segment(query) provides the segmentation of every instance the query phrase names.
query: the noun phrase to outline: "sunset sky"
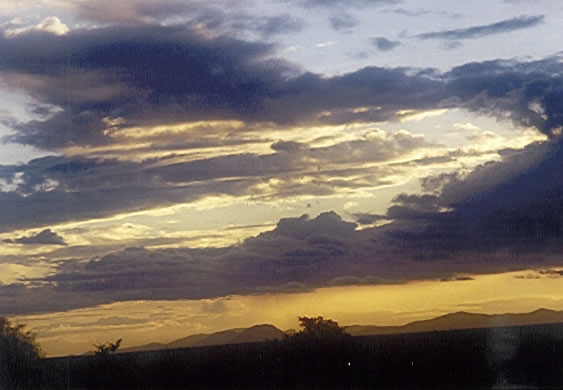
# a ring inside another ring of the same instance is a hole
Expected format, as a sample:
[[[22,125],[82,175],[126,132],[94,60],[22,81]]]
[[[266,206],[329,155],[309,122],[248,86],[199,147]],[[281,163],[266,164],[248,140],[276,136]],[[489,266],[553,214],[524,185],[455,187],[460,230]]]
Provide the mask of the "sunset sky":
[[[283,329],[296,328],[298,315],[324,315],[344,324],[399,324],[460,310],[485,313],[524,312],[544,307],[563,311],[563,4],[557,0],[511,0],[458,2],[435,0],[120,0],[0,0],[0,314],[29,325],[49,355],[84,353],[94,344],[123,337],[123,346],[170,340],[193,334],[269,322]]]

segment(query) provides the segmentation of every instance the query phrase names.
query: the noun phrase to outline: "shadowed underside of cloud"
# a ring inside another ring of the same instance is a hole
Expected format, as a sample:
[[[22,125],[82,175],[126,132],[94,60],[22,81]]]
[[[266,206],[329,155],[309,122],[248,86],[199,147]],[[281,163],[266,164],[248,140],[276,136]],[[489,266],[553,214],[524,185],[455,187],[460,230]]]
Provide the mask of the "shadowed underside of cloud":
[[[6,239],[2,241],[5,243],[21,244],[32,245],[66,245],[66,243],[62,237],[49,229],[45,229],[35,235],[13,239]]]
[[[544,15],[536,15],[534,16],[522,16],[504,20],[490,24],[450,30],[439,31],[424,33],[416,35],[417,38],[425,40],[432,39],[439,39],[457,41],[467,39],[474,39],[492,35],[504,33],[534,27],[544,22]]]
[[[563,165],[563,143],[558,139],[549,143],[533,144],[520,151],[506,151],[501,161],[488,163],[478,167],[466,177],[461,178],[456,174],[438,176],[436,180],[423,179],[423,187],[433,192],[423,195],[398,195],[385,215],[378,215],[363,213],[356,215],[358,223],[370,224],[380,220],[393,220],[394,222],[379,229],[386,232],[388,238],[399,246],[419,249],[419,259],[456,258],[456,253],[476,251],[487,253],[503,250],[513,251],[514,262],[522,253],[533,253],[540,257],[550,258],[557,263],[561,262],[563,230],[563,177],[560,170]]]
[[[192,249],[188,248],[152,250],[133,248],[89,259],[66,260],[58,263],[56,272],[43,278],[22,280],[30,285],[18,283],[0,286],[0,313],[23,313],[64,310],[124,300],[165,299],[197,299],[231,295],[302,290],[316,287],[352,284],[400,283],[414,279],[459,280],[471,281],[471,274],[535,268],[554,277],[561,276],[553,267],[561,266],[563,227],[563,178],[560,173],[563,165],[563,144],[559,136],[548,142],[532,144],[521,150],[506,150],[501,152],[502,160],[481,165],[465,178],[456,174],[442,175],[421,181],[427,195],[398,195],[385,215],[359,214],[358,223],[372,223],[384,218],[393,222],[381,227],[358,230],[356,224],[342,220],[336,213],[329,212],[312,219],[306,217],[281,219],[275,229],[246,240],[240,245],[223,248]],[[304,145],[286,142],[274,144],[272,148],[282,153],[300,153]],[[67,165],[78,172],[81,165]]]
[[[221,37],[210,38],[186,27],[144,25],[133,27],[109,27],[90,30],[74,30],[62,36],[41,32],[31,32],[10,38],[0,37],[0,77],[5,84],[16,86],[33,96],[42,104],[58,108],[45,117],[11,125],[15,133],[5,140],[47,149],[75,145],[101,145],[114,142],[120,130],[138,126],[161,125],[212,119],[239,120],[249,124],[299,125],[389,121],[401,119],[406,110],[426,110],[441,107],[464,108],[503,118],[509,117],[520,125],[535,126],[547,134],[562,123],[558,106],[563,96],[560,73],[562,65],[557,58],[525,63],[505,61],[492,61],[461,66],[443,74],[431,69],[386,68],[370,67],[335,77],[301,72],[296,66],[275,58],[274,46]],[[379,46],[387,48],[395,44],[386,42]]]
[[[343,220],[333,212],[324,213],[313,219],[306,217],[281,219],[275,229],[246,240],[240,245],[223,248],[192,249],[188,248],[152,250],[132,248],[87,260],[66,260],[58,263],[56,273],[40,278],[24,280],[28,285],[17,283],[0,287],[0,312],[13,314],[63,310],[125,300],[194,299],[226,296],[234,294],[253,294],[291,290],[348,284],[402,283],[409,280],[423,279],[448,280],[471,280],[470,274],[533,268],[548,269],[560,259],[561,245],[543,246],[542,253],[524,250],[516,244],[516,235],[512,241],[504,239],[491,246],[478,243],[460,245],[460,223],[454,215],[444,219],[425,205],[419,210],[426,213],[423,221],[411,214],[383,228],[356,230],[357,225]],[[402,196],[403,204],[412,206],[418,201],[413,197]],[[465,240],[476,238],[466,234]],[[433,203],[423,199],[420,203]]]

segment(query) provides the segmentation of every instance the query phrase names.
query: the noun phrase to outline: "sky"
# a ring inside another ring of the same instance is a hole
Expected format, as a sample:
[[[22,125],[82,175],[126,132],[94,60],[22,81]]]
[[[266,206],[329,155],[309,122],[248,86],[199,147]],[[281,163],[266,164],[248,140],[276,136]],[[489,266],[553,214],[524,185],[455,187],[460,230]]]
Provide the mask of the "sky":
[[[525,312],[544,307],[563,311],[563,37],[559,28],[563,7],[557,0],[510,0],[459,2],[432,0],[221,0],[125,0],[120,2],[72,0],[0,0],[0,313],[32,328],[49,356],[84,352],[111,337],[124,339],[123,346],[171,340],[193,334],[269,322],[283,329],[296,328],[298,315],[325,315],[344,324],[400,324],[460,310],[486,313]]]

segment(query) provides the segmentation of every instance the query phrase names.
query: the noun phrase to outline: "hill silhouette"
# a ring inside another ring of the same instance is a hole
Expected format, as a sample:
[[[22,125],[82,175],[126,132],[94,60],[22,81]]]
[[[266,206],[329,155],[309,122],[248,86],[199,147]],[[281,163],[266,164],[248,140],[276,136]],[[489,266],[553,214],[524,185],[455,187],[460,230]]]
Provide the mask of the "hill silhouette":
[[[515,313],[495,314],[491,315],[465,312],[458,312],[448,314],[431,319],[412,322],[401,326],[392,326],[354,325],[346,327],[346,332],[354,336],[368,336],[389,334],[412,333],[452,330],[490,328],[544,324],[563,323],[563,311],[556,311],[542,308],[529,313]]]
[[[563,323],[377,335],[338,338],[330,337],[285,337],[281,340],[266,342],[243,342],[218,345],[111,354],[106,356],[68,356],[41,360],[41,369],[23,389],[107,389],[130,388],[159,389],[308,389],[414,389],[563,388]],[[210,338],[216,341],[224,340],[229,335],[254,335],[273,330],[267,324],[254,329],[219,332],[219,336]],[[457,317],[456,313],[445,318]]]
[[[451,313],[428,320],[416,321],[400,326],[353,325],[345,327],[345,331],[352,336],[370,336],[415,333],[438,331],[488,328],[563,323],[563,311],[556,311],[543,308],[529,313],[509,313],[492,315],[464,312]],[[118,352],[128,352],[151,351],[169,349],[210,346],[262,342],[268,340],[280,340],[287,334],[294,333],[296,330],[283,331],[270,324],[262,324],[246,328],[236,328],[208,334],[197,334],[178,339],[168,343],[159,343],[155,342],[143,345],[120,349]]]
[[[262,342],[269,340],[279,340],[283,338],[285,333],[272,325],[266,324],[252,326],[249,328],[236,328],[208,334],[197,334],[178,339],[166,344],[162,343],[151,343],[144,345],[121,349],[120,352],[152,351],[166,349],[182,348],[236,344]]]

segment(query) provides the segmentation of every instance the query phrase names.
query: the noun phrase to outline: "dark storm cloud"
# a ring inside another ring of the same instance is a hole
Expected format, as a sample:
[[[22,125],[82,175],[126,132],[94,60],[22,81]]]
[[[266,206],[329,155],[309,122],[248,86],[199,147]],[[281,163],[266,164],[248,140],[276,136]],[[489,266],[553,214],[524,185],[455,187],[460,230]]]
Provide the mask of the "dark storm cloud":
[[[154,124],[156,117],[162,123],[211,119],[237,119],[249,122],[273,122],[278,124],[317,123],[342,123],[350,120],[363,121],[389,120],[397,117],[396,111],[403,108],[422,109],[432,107],[440,98],[440,82],[419,74],[410,75],[403,69],[366,68],[353,73],[331,78],[309,73],[298,75],[294,67],[282,61],[267,58],[273,54],[271,46],[225,38],[207,39],[181,27],[144,27],[110,28],[77,31],[61,37],[37,33],[0,40],[0,53],[6,53],[0,64],[0,71],[43,103],[63,108],[47,120],[36,120],[14,126],[17,133],[9,137],[9,141],[29,144],[44,148],[52,148],[75,144],[93,145],[113,142],[106,119],[124,118],[125,124],[119,126]],[[360,105],[372,105],[380,108],[359,113],[352,111]]]
[[[272,45],[222,38],[206,38],[186,28],[143,25],[136,27],[111,27],[92,30],[78,30],[61,37],[37,32],[0,39],[0,72],[7,78],[37,98],[41,104],[59,106],[63,111],[49,111],[50,118],[12,125],[18,132],[9,139],[42,147],[115,142],[103,118],[124,118],[124,126],[160,123],[201,119],[240,119],[259,128],[262,121],[280,124],[374,122],[400,119],[406,117],[404,110],[423,110],[441,107],[461,108],[512,121],[520,126],[533,126],[549,136],[554,144],[563,123],[563,82],[561,61],[556,57],[534,62],[498,61],[465,64],[443,74],[433,69],[383,68],[371,67],[334,77],[299,72],[290,64],[270,59],[274,53]],[[14,191],[0,193],[0,226],[3,231],[24,227],[42,226],[71,219],[78,220],[196,200],[211,194],[247,195],[252,187],[274,177],[282,184],[272,184],[273,194],[255,194],[261,196],[306,194],[323,195],[332,194],[340,188],[357,188],[385,183],[385,172],[356,171],[354,181],[347,178],[353,168],[338,165],[370,161],[384,161],[429,144],[411,134],[399,132],[391,136],[377,134],[327,147],[316,148],[294,143],[272,143],[274,153],[267,155],[233,155],[193,161],[149,160],[139,163],[108,160],[50,158],[35,160],[25,165],[0,167],[0,178],[18,188]],[[452,187],[433,179],[427,181],[443,191],[433,209],[423,209],[400,198],[385,217],[399,221],[424,221],[434,216],[452,227],[451,213],[436,212],[458,207],[466,194],[488,190],[495,174],[486,174],[482,180],[474,179],[487,170],[485,166]],[[532,162],[542,158],[555,163],[544,165],[555,175],[558,152],[545,146],[528,147],[521,158],[504,156],[511,164],[500,165],[510,176],[497,174],[497,178],[510,178],[532,168]],[[306,174],[313,180],[304,184],[298,179]],[[558,183],[556,175],[550,183]]]
[[[525,63],[519,63],[515,61],[488,61],[480,63],[470,63],[454,68],[443,76],[448,80],[447,87],[448,93],[453,97],[442,101],[441,106],[455,106],[505,119],[510,119],[519,126],[532,126],[549,135],[563,125],[563,116],[561,110],[561,104],[563,97],[563,80],[561,73],[563,63],[557,58],[543,60]]]
[[[328,281],[338,276],[338,270],[349,263],[348,254],[358,252],[352,243],[355,239],[355,224],[344,221],[334,213],[325,213],[314,219],[306,217],[282,219],[274,230],[244,241],[243,245],[224,248],[147,250],[143,248],[133,248],[85,261],[67,260],[59,263],[57,272],[44,278],[29,280],[39,287],[33,289],[17,284],[0,287],[0,312],[7,313],[59,310],[87,306],[92,304],[130,299],[170,299],[189,298],[196,299],[273,290],[290,283],[303,283]],[[35,295],[38,290],[44,294]]]
[[[12,38],[0,38],[0,53],[5,53],[0,64],[0,71],[13,77],[13,82],[26,89],[42,102],[59,106],[64,110],[45,121],[32,121],[18,126],[19,134],[13,137],[13,141],[51,147],[76,143],[89,144],[103,143],[109,137],[104,137],[104,118],[122,117],[143,123],[151,122],[157,112],[164,122],[173,120],[253,116],[261,99],[278,95],[276,84],[283,82],[283,74],[293,69],[281,61],[269,61],[264,58],[272,53],[270,45],[255,43],[248,43],[228,38],[206,39],[182,27],[141,26],[137,27],[115,27],[76,31],[66,36],[55,36],[45,33],[32,33]]]
[[[110,27],[91,30],[77,30],[63,36],[34,32],[0,40],[0,69],[5,81],[25,90],[43,104],[61,108],[49,117],[10,125],[17,132],[5,139],[48,149],[77,144],[94,145],[115,142],[113,134],[126,127],[214,119],[234,119],[257,125],[265,122],[280,125],[392,121],[403,118],[405,110],[423,110],[445,107],[465,108],[502,118],[508,117],[520,125],[534,126],[548,134],[562,123],[559,103],[562,97],[561,64],[556,58],[526,63],[495,61],[463,65],[443,74],[432,69],[386,68],[371,67],[334,77],[299,72],[295,66],[273,58],[274,46],[262,43],[251,43],[229,38],[206,38],[188,28],[144,25],[135,27]],[[389,43],[381,41],[381,47],[390,48]],[[112,125],[110,121],[120,118],[122,122]]]
[[[342,220],[336,213],[329,212],[312,219],[306,216],[281,219],[273,230],[245,240],[242,244],[230,247],[197,249],[185,248],[148,250],[144,248],[132,248],[85,260],[67,260],[59,262],[56,272],[41,278],[23,280],[32,285],[15,284],[0,286],[0,312],[14,314],[66,310],[99,304],[130,300],[185,299],[210,298],[238,294],[273,293],[283,291],[302,291],[317,287],[338,285],[396,283],[417,279],[470,280],[459,276],[490,271],[524,269],[534,266],[541,267],[545,260],[536,254],[531,257],[473,251],[457,247],[455,257],[443,247],[430,252],[416,242],[403,241],[407,234],[417,239],[416,232],[404,230],[404,237],[397,234],[397,228],[356,230],[357,224]]]
[[[102,144],[113,140],[105,130],[108,126],[104,119],[124,118],[128,125],[151,124],[157,116],[160,123],[212,119],[239,119],[249,122],[272,122],[280,124],[321,121],[326,123],[340,122],[351,115],[359,120],[393,119],[396,107],[424,108],[429,105],[422,101],[400,103],[401,95],[408,96],[426,89],[433,96],[438,82],[419,76],[410,76],[400,69],[367,68],[354,73],[329,79],[309,73],[287,78],[297,70],[283,61],[266,59],[273,54],[271,46],[225,38],[207,39],[181,27],[126,27],[76,31],[65,36],[36,33],[0,40],[0,53],[6,54],[0,62],[0,70],[21,88],[25,89],[43,103],[63,108],[47,120],[36,120],[16,125],[17,134],[9,137],[10,141],[48,148],[77,144]],[[360,104],[384,105],[385,108],[362,114],[346,113]],[[337,112],[327,117],[316,118],[320,113],[332,109]]]
[[[6,239],[2,241],[5,243],[21,244],[32,245],[66,245],[66,243],[62,237],[49,229],[45,229],[35,235],[13,239]]]
[[[563,234],[563,177],[560,170],[563,165],[563,143],[561,137],[556,137],[548,142],[532,144],[521,150],[501,150],[502,161],[489,162],[479,166],[466,176],[455,173],[426,178],[422,182],[423,188],[432,194],[401,194],[394,198],[392,204],[384,215],[357,212],[354,216],[359,224],[368,225],[381,221],[393,221],[375,230],[380,236],[381,241],[415,261],[431,264],[440,259],[442,265],[467,262],[473,264],[473,272],[495,264],[503,269],[502,264],[526,264],[532,268],[539,264],[560,266]],[[486,260],[492,256],[497,258]]]
[[[370,43],[379,50],[382,51],[389,51],[401,45],[401,42],[397,41],[393,41],[383,37],[376,37],[374,38],[370,38]]]
[[[438,176],[435,181],[425,180],[427,189],[438,189],[435,195],[401,195],[394,199],[395,204],[389,208],[385,217],[397,221],[385,227],[391,239],[401,246],[407,245],[420,251],[421,258],[452,256],[471,253],[491,253],[501,249],[511,251],[514,260],[529,253],[560,263],[561,241],[563,234],[563,177],[560,170],[563,165],[563,143],[559,138],[546,143],[533,144],[520,151],[504,152],[501,161],[487,163],[478,167],[466,177],[462,178],[455,174]]]
[[[479,38],[491,35],[500,34],[522,29],[531,28],[543,23],[544,19],[544,15],[537,15],[535,16],[522,16],[504,20],[495,23],[465,28],[447,30],[424,33],[416,35],[417,38],[425,40],[432,39],[440,39],[454,41]]]

